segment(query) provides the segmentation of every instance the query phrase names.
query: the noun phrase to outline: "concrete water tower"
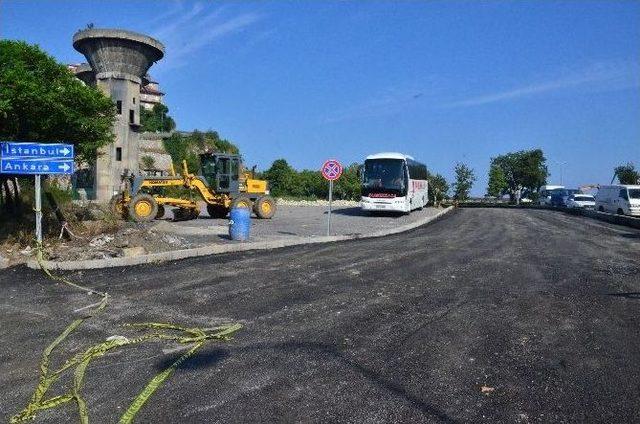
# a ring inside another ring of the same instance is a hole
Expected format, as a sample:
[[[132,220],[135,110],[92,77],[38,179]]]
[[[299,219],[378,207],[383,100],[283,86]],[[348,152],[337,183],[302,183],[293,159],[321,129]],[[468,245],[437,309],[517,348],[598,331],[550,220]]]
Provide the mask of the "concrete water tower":
[[[108,201],[119,190],[122,174],[126,172],[138,174],[138,162],[140,115],[140,87],[142,78],[153,64],[164,56],[164,46],[158,41],[150,37],[130,31],[111,29],[90,29],[78,31],[73,38],[73,47],[85,56],[95,76],[95,83],[98,88],[112,98],[117,107],[117,117],[114,127],[115,140],[113,144],[102,148],[95,167],[95,192],[97,201]]]

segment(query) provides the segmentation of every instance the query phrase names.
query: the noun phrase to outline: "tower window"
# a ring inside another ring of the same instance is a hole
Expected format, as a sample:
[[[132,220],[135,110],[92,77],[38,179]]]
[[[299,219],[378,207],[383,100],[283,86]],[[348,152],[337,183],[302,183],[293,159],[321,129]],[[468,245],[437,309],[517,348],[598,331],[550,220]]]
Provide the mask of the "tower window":
[[[130,109],[129,114],[129,121],[132,125],[135,121],[135,111],[132,109]]]
[[[133,98],[133,104],[137,103],[136,102],[136,98],[134,96]]]
[[[116,102],[117,110],[117,114],[120,115],[122,114],[122,102],[121,100],[117,100]]]
[[[117,147],[116,150],[116,161],[122,161],[122,149],[121,147]]]

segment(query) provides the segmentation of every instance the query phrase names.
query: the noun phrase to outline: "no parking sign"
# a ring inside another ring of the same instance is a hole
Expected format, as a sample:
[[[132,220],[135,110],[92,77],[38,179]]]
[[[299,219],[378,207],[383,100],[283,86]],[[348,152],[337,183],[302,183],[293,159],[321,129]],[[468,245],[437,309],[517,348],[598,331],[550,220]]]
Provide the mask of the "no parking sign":
[[[325,179],[329,181],[334,181],[338,179],[341,175],[343,171],[343,167],[337,160],[333,159],[328,159],[330,160],[325,161],[322,167],[322,174]]]
[[[327,227],[327,236],[331,235],[331,221],[332,203],[332,199],[333,181],[339,179],[343,171],[343,167],[336,159],[330,159],[325,161],[321,169],[322,176],[329,181],[329,205]]]

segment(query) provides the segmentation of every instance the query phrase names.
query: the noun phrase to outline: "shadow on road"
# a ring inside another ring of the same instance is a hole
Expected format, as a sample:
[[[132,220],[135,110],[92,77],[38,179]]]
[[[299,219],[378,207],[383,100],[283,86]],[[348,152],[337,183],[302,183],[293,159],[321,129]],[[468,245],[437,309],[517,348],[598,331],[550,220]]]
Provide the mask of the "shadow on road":
[[[229,354],[256,353],[263,357],[265,351],[282,351],[289,357],[304,355],[311,355],[317,358],[318,355],[332,358],[366,378],[375,385],[400,397],[417,409],[430,416],[446,423],[455,423],[459,422],[440,409],[408,391],[400,384],[384,377],[378,372],[362,365],[345,355],[334,346],[329,344],[291,341],[279,343],[262,343],[236,348],[232,348],[228,351],[221,349],[217,349],[204,353],[199,354],[184,363],[180,368],[189,369],[200,369],[212,366],[225,359]],[[162,361],[157,365],[158,369],[164,369],[176,360],[181,352],[170,358]]]
[[[376,211],[372,213],[368,211],[365,211],[358,207],[351,207],[347,208],[341,208],[332,210],[332,214],[342,215],[347,216],[375,217],[391,217],[398,218],[403,216],[404,214],[399,212],[381,211]],[[324,211],[324,215],[328,213],[328,211]]]
[[[207,368],[215,365],[229,356],[229,352],[226,350],[218,348],[205,351],[204,350],[197,353],[186,361],[185,361],[176,368],[180,369],[193,370]],[[168,356],[164,358],[156,364],[157,371],[163,371],[189,350],[185,349]]]

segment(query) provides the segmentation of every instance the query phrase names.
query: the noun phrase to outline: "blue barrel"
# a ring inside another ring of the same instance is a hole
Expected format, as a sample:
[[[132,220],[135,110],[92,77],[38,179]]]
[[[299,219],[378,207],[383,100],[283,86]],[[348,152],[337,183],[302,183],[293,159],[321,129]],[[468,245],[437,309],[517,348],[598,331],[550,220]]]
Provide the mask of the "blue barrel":
[[[244,207],[236,207],[231,209],[229,217],[229,234],[231,239],[234,240],[244,241],[249,239],[251,223],[251,209]]]

